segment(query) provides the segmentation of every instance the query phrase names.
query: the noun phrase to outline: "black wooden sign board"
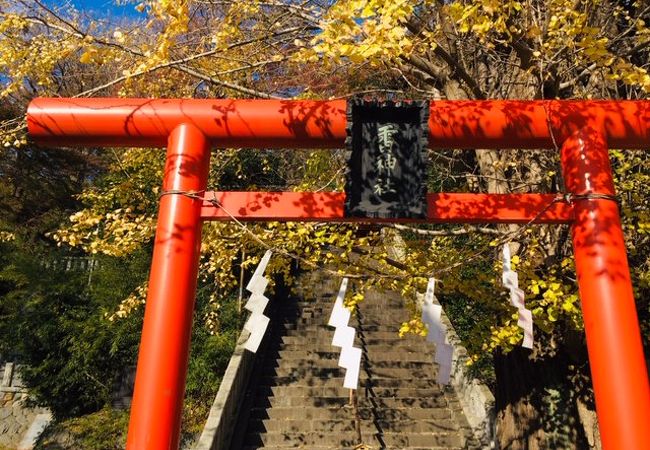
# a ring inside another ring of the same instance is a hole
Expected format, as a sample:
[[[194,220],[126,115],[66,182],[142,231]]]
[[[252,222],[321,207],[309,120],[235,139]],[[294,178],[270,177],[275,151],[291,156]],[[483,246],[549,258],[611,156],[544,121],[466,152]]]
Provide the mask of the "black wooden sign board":
[[[426,153],[428,138],[429,103],[425,101],[401,102],[387,102],[365,101],[356,99],[348,102],[346,147],[351,151],[346,186],[345,216],[349,217],[425,219],[427,215],[426,188]]]

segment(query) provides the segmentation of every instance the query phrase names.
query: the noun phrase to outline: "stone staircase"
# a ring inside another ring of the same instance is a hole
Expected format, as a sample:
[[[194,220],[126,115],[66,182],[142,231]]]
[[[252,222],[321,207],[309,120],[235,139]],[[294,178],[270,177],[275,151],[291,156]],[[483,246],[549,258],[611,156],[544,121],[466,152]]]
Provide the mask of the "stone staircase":
[[[302,281],[318,291],[309,300],[308,289],[303,289],[299,300],[289,299],[279,305],[268,340],[268,346],[256,363],[231,445],[233,450],[308,448],[313,450],[352,449],[362,442],[374,449],[479,449],[453,389],[436,384],[436,366],[433,362],[433,347],[422,338],[411,336],[399,339],[398,328],[409,316],[398,295],[371,293],[352,316],[351,323],[357,330],[356,345],[364,350],[355,407],[350,404],[350,391],[343,388],[344,369],[337,368],[339,350],[330,345],[334,330],[326,325],[338,287],[333,282]]]

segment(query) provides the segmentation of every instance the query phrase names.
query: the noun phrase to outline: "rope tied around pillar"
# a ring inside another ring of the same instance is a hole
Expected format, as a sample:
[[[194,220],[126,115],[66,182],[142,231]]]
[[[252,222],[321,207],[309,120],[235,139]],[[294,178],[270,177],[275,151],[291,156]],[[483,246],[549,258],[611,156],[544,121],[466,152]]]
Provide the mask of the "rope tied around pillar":
[[[619,204],[620,202],[615,195],[595,193],[579,194],[566,193],[561,196],[561,201],[571,205],[577,200],[608,200],[613,201]]]
[[[159,200],[165,196],[170,195],[181,195],[189,198],[203,201],[208,199],[202,196],[207,191],[203,190],[196,190],[198,191],[190,190],[163,190],[159,196]]]

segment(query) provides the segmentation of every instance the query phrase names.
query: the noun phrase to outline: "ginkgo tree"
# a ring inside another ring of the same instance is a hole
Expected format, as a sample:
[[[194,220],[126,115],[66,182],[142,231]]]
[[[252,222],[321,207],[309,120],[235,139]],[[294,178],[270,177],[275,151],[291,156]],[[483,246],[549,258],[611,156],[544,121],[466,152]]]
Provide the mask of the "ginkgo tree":
[[[233,0],[122,2],[140,13],[137,19],[98,20],[68,7],[57,7],[39,0],[0,1],[0,63],[2,100],[19,106],[35,95],[190,97],[327,98],[358,94],[400,98],[459,99],[647,98],[649,87],[650,5],[647,1],[561,0],[531,1],[341,0],[337,1]],[[201,325],[218,334],[220,301],[239,283],[238,269],[253,266],[268,246],[279,254],[268,269],[290,279],[293,260],[306,269],[322,268],[350,276],[356,289],[348,299],[350,305],[363,300],[363,291],[372,288],[400,290],[414,319],[402,325],[402,333],[423,331],[416,308],[416,292],[424,292],[429,275],[442,279],[442,297],[479,367],[494,354],[500,442],[519,448],[578,447],[586,442],[598,446],[583,346],[580,341],[582,323],[566,227],[393,227],[361,234],[355,226],[323,224],[242,225],[230,222],[205,224],[200,279],[213,287],[212,306]],[[79,196],[84,206],[49,235],[60,244],[92,252],[123,257],[152,242],[164,154],[156,149],[113,150],[108,175]],[[430,153],[429,191],[527,192],[562,191],[557,152],[476,149],[472,152],[451,149]],[[220,149],[212,152],[211,189],[342,190],[346,169],[345,154],[339,151],[250,152],[244,149]],[[611,152],[644,334],[648,337],[650,272],[648,237],[650,226],[650,163],[645,152]],[[512,258],[541,336],[532,355],[518,350],[522,335],[499,279],[498,247],[509,242],[517,255]],[[21,119],[2,121],[2,148],[19,149],[28,145]],[[143,304],[147,285],[141,285],[106,320],[124,320]],[[549,432],[541,424],[557,423],[563,413],[583,425]],[[515,371],[531,375],[506,385],[504,374]],[[534,369],[542,364],[552,369],[547,376]],[[72,90],[67,86],[70,75],[77,80]]]

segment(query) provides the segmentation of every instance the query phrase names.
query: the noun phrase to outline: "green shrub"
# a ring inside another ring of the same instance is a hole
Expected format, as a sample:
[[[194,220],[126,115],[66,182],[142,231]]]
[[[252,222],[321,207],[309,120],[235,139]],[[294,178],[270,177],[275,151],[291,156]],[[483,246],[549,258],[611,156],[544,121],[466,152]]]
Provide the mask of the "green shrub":
[[[126,436],[128,424],[128,412],[115,410],[110,408],[104,408],[99,411],[76,418],[66,419],[52,424],[42,433],[34,450],[117,450],[125,448]]]

